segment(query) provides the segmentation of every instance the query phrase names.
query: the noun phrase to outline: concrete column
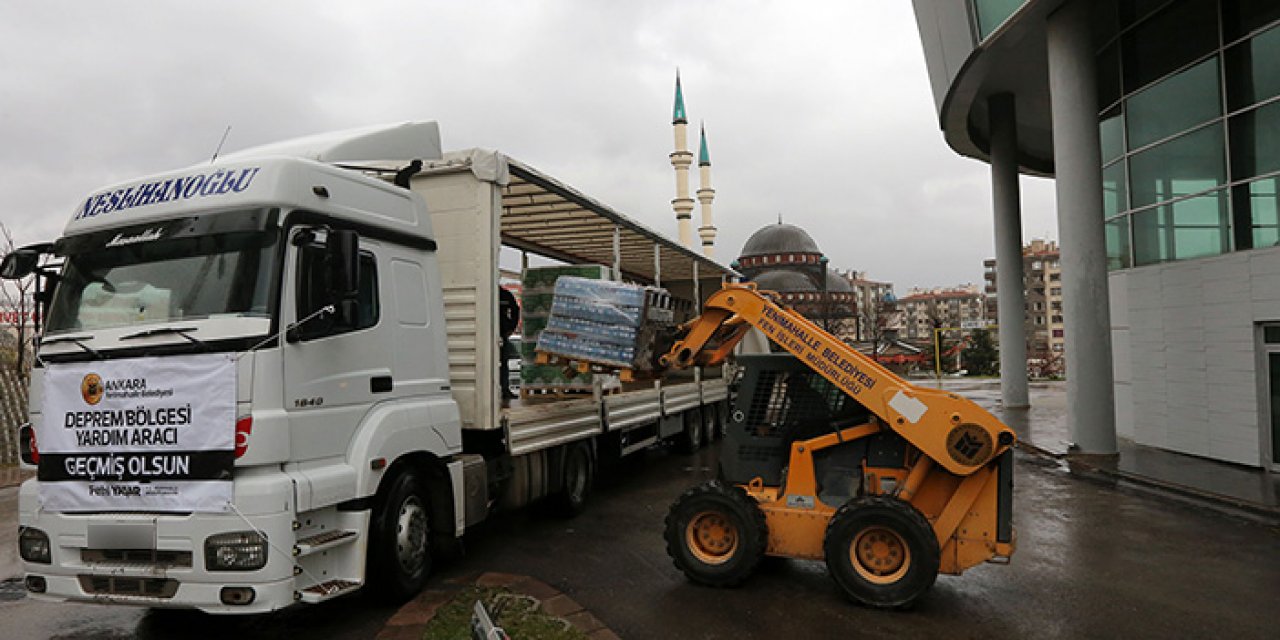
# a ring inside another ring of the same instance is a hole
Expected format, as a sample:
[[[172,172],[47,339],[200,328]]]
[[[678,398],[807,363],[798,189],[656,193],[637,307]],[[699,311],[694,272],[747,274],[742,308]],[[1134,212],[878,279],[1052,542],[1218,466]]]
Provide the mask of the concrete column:
[[[1060,240],[1070,436],[1078,453],[1115,455],[1116,447],[1111,337],[1103,212],[1096,88],[1096,67],[1090,32],[1089,1],[1075,0],[1061,7],[1047,18],[1048,73],[1052,116],[1057,212]]]
[[[1023,268],[1015,103],[1013,94],[992,95],[988,100],[991,143],[990,154],[994,217],[998,328],[1000,351],[1001,388],[1003,404],[1005,408],[1021,408],[1029,406],[1025,317],[1025,293]]]

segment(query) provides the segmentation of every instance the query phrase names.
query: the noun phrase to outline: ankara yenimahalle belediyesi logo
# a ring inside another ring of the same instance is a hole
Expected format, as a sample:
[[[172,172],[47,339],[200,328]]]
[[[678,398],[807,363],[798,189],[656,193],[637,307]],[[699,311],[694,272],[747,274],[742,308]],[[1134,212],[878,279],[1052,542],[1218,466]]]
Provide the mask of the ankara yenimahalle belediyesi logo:
[[[97,373],[89,373],[83,378],[80,389],[83,400],[90,405],[97,405],[103,397],[104,391],[103,381]]]

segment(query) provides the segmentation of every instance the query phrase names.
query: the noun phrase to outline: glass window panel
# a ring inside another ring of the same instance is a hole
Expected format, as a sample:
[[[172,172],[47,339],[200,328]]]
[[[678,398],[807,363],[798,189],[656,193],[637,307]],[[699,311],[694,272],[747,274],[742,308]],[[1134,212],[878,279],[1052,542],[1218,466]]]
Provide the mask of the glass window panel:
[[[1280,171],[1280,102],[1269,104],[1231,119],[1230,127],[1233,179],[1245,179],[1259,175]]]
[[[1124,118],[1117,108],[1112,114],[1104,115],[1099,126],[1102,164],[1106,164],[1119,157],[1124,153],[1123,133],[1124,129]]]
[[[1165,261],[1186,259],[1221,254],[1230,250],[1230,227],[1227,214],[1225,190],[1215,192],[1147,210],[1133,214],[1135,265],[1142,265]]]
[[[1113,39],[1119,32],[1118,12],[1115,3],[1095,3],[1091,16],[1093,26],[1091,31],[1095,50]]]
[[[1247,194],[1252,232],[1252,246],[1256,248],[1280,245],[1280,195],[1277,188],[1280,179],[1270,178],[1247,184]]]
[[[1131,156],[1129,160],[1130,179],[1129,186],[1131,206],[1137,207],[1205,190],[1224,182],[1225,170],[1223,130],[1221,123],[1216,123]]]
[[[985,39],[1020,7],[1024,4],[1027,0],[975,0],[974,5],[977,16],[981,39]]]
[[[1280,4],[1273,0],[1234,0],[1225,2],[1223,7],[1224,21],[1224,29],[1229,43],[1277,20],[1280,20]]]
[[[1280,464],[1280,354],[1270,353],[1268,357],[1269,367],[1269,382],[1271,397],[1270,404],[1272,443],[1272,464]]]
[[[1096,63],[1098,102],[1098,110],[1102,111],[1119,100],[1121,96],[1120,76],[1119,47],[1113,44],[1097,56]]]
[[[1177,260],[1222,254],[1230,251],[1230,229],[1226,191],[1222,190],[1216,192],[1174,203],[1163,208],[1172,208],[1172,219],[1174,227],[1174,259]]]
[[[1228,68],[1228,100],[1231,110],[1240,109],[1275,96],[1280,95],[1280,27],[1276,27],[1227,50],[1226,61]]]
[[[1150,14],[1154,10],[1167,3],[1170,0],[1122,0],[1118,4],[1121,24],[1128,26]],[[1104,6],[1109,3],[1098,3],[1099,7]]]
[[[1264,342],[1270,344],[1275,344],[1280,343],[1280,326],[1266,326],[1264,329]],[[1280,372],[1273,368],[1272,375],[1272,380],[1280,381],[1280,376],[1275,375]],[[1280,409],[1280,405],[1276,405],[1274,409]]]
[[[1218,65],[1216,56],[1164,80],[1128,98],[1126,105],[1129,150],[1135,149],[1170,136],[1221,115]]]
[[[1131,218],[1133,227],[1133,250],[1134,266],[1140,266],[1157,263],[1171,259],[1172,251],[1170,245],[1169,225],[1165,220],[1163,208],[1154,208],[1133,214]]]
[[[1167,7],[1123,36],[1124,84],[1126,92],[1132,92],[1218,48],[1218,37],[1216,0],[1182,0]]]
[[[1128,209],[1127,193],[1123,160],[1107,167],[1102,170],[1102,175],[1104,215],[1109,217]]]
[[[1105,233],[1108,271],[1130,267],[1131,256],[1129,233],[1129,218],[1125,215],[1106,222]]]

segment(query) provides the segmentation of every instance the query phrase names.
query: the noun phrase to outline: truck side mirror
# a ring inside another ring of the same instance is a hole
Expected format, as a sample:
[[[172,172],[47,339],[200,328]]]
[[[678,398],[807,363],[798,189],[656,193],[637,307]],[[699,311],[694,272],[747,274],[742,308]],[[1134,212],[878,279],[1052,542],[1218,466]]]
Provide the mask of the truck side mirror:
[[[357,302],[360,278],[359,269],[359,234],[351,230],[331,230],[326,237],[327,270],[328,290],[338,315],[337,322],[344,326],[354,326],[357,318]]]
[[[20,279],[28,276],[36,271],[40,256],[39,252],[28,248],[18,249],[7,255],[0,262],[0,278],[12,280]]]

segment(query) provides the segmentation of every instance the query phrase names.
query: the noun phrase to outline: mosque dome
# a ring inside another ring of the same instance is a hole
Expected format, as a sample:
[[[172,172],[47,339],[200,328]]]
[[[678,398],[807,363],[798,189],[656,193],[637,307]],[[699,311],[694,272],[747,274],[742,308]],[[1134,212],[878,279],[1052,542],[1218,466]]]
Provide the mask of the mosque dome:
[[[744,257],[767,255],[802,253],[822,254],[813,238],[802,228],[789,224],[779,222],[764,227],[755,232],[746,242],[740,255]]]
[[[817,290],[811,279],[799,271],[779,269],[762,272],[753,278],[759,289],[780,292],[812,292]]]
[[[826,275],[827,291],[833,293],[853,293],[853,288],[847,279],[832,271],[828,270]]]

